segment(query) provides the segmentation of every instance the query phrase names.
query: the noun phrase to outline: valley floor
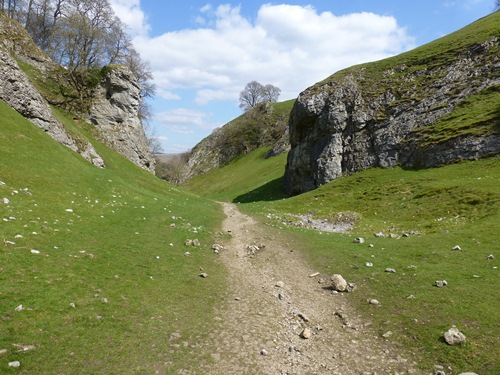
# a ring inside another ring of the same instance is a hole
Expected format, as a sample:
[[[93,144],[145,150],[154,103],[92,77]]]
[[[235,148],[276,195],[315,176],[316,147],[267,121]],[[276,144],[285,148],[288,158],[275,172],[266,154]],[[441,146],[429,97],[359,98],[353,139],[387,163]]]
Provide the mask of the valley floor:
[[[229,280],[228,292],[224,302],[216,313],[216,321],[208,340],[203,344],[205,353],[210,353],[211,360],[203,365],[200,373],[209,374],[395,374],[420,373],[411,354],[375,332],[369,321],[361,317],[350,307],[349,294],[341,293],[334,295],[330,287],[330,275],[318,275],[304,263],[296,244],[282,243],[279,233],[272,232],[238,210],[236,205],[223,203],[226,219],[222,228],[231,236],[218,255],[228,270]],[[311,338],[304,338],[309,332]]]

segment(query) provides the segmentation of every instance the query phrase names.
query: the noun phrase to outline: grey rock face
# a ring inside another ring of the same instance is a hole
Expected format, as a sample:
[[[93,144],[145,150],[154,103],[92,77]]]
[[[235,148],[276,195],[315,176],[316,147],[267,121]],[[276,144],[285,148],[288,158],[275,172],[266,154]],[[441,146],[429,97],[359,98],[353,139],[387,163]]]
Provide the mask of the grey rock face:
[[[403,65],[389,69],[374,81],[365,68],[357,68],[336,79],[313,86],[300,94],[290,114],[289,128],[291,147],[288,158],[284,180],[284,190],[291,194],[297,194],[314,189],[343,175],[374,167],[390,168],[399,165],[406,167],[431,167],[447,164],[459,159],[476,159],[486,155],[497,154],[500,149],[500,137],[498,133],[451,138],[443,142],[425,145],[414,131],[432,125],[442,117],[450,113],[467,98],[483,90],[500,84],[500,76],[490,73],[500,70],[500,57],[493,50],[499,46],[499,38],[494,38],[482,44],[470,46],[468,50],[446,64],[425,67],[418,71]]]
[[[98,128],[102,140],[109,146],[142,168],[154,172],[155,160],[148,148],[148,142],[141,122],[138,116],[140,93],[136,78],[128,68],[121,66],[113,66],[93,94],[93,104],[88,117],[88,121]]]
[[[11,43],[10,39],[3,34],[4,31],[14,29],[13,21],[0,16],[0,100],[2,100],[28,120],[46,132],[56,141],[78,153],[88,161],[99,167],[104,167],[104,162],[95,150],[91,144],[82,140],[78,144],[66,131],[64,127],[53,115],[48,104],[32,84],[27,76],[21,69],[9,52]],[[19,43],[23,43],[28,36],[19,31],[22,35]]]

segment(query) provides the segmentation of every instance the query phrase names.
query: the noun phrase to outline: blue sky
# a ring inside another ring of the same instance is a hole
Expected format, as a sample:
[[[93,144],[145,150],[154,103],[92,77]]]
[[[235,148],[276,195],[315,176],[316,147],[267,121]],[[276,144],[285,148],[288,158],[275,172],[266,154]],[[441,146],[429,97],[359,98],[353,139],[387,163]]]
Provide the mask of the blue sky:
[[[255,80],[263,84],[271,84],[283,90],[279,101],[295,98],[301,91],[341,69],[359,63],[376,60],[409,50],[457,30],[492,12],[495,0],[308,0],[255,1],[157,0],[109,0],[117,15],[128,25],[135,47],[144,59],[150,63],[158,95],[151,101],[153,116],[150,126],[166,153],[175,153],[189,150],[210,133],[242,113],[238,105],[239,94],[248,82]]]

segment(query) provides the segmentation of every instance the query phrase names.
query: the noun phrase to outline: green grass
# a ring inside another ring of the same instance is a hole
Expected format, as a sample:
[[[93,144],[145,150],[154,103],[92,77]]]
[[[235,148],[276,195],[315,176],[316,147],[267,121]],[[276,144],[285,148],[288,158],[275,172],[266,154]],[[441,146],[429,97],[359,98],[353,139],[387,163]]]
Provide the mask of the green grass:
[[[0,101],[0,182],[0,199],[9,198],[10,204],[0,203],[0,230],[2,239],[16,244],[0,244],[0,349],[7,349],[7,354],[0,354],[0,373],[42,374],[155,373],[175,373],[182,368],[196,370],[196,362],[209,360],[195,347],[206,335],[214,304],[219,303],[225,284],[225,272],[217,263],[210,246],[217,237],[223,214],[217,204],[165,183],[94,140],[95,148],[105,160],[106,168],[100,169],[92,166],[75,153],[56,142]],[[183,242],[197,237],[203,245],[199,248],[187,248]],[[13,344],[34,345],[36,350],[20,353]],[[92,139],[85,129],[72,124],[72,131]],[[6,364],[16,360],[21,361],[21,369],[10,369]],[[201,266],[209,275],[208,279],[198,278]],[[170,340],[171,333],[181,333],[181,339]],[[61,113],[57,114],[68,125],[71,121]],[[21,303],[25,309],[14,311]],[[32,254],[31,250],[38,250],[40,254]]]
[[[326,275],[338,273],[358,285],[358,291],[347,296],[359,310],[372,320],[377,333],[394,332],[394,340],[420,354],[422,370],[432,368],[435,363],[453,367],[453,373],[472,371],[482,374],[497,374],[500,369],[500,355],[487,349],[500,345],[499,300],[500,277],[498,268],[498,227],[500,223],[500,159],[493,158],[423,170],[373,169],[338,179],[315,190],[295,197],[285,198],[279,192],[279,182],[284,170],[285,159],[263,159],[266,150],[260,150],[239,159],[235,163],[195,179],[188,187],[212,198],[240,202],[240,209],[256,216],[272,230],[278,230],[297,241],[307,259]],[[346,234],[330,234],[283,225],[294,218],[289,214],[313,214],[316,218],[331,219],[339,213],[348,213],[357,219],[355,230]],[[464,347],[451,347],[442,342],[443,332],[455,324],[469,339]],[[370,297],[382,302],[378,309],[365,302]],[[449,286],[441,289],[433,286],[434,282],[445,279]],[[365,244],[353,244],[352,239],[359,236],[366,238]],[[383,272],[387,268],[396,268],[397,274]],[[462,251],[451,251],[456,244],[462,247]],[[385,238],[377,238],[373,234],[383,232]],[[487,260],[489,254],[494,254],[495,260]],[[374,267],[366,267],[365,262],[372,262]],[[404,238],[403,233],[415,233]],[[412,294],[416,299],[407,299]]]
[[[265,156],[270,149],[267,147],[262,147],[246,155],[240,157],[232,163],[220,168],[211,171],[204,175],[195,177],[183,185],[189,189],[194,191],[203,196],[222,201],[249,202],[264,199],[269,200],[282,198],[284,195],[281,190],[281,180],[287,155],[283,154],[278,156],[265,159]],[[256,191],[251,191],[255,187],[259,187]]]

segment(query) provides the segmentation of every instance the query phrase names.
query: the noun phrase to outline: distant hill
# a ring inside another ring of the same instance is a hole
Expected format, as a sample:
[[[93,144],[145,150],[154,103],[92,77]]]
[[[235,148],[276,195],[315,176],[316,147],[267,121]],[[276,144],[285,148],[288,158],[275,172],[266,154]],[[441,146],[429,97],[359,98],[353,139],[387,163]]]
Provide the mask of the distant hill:
[[[183,168],[181,182],[191,178],[197,175],[201,175],[213,169],[231,162],[237,158],[255,150],[260,147],[268,146],[273,148],[268,156],[278,155],[288,151],[289,147],[288,132],[288,124],[289,114],[295,100],[289,100],[284,102],[261,104],[256,106],[228,123],[222,127],[217,129],[194,147],[186,163]]]

